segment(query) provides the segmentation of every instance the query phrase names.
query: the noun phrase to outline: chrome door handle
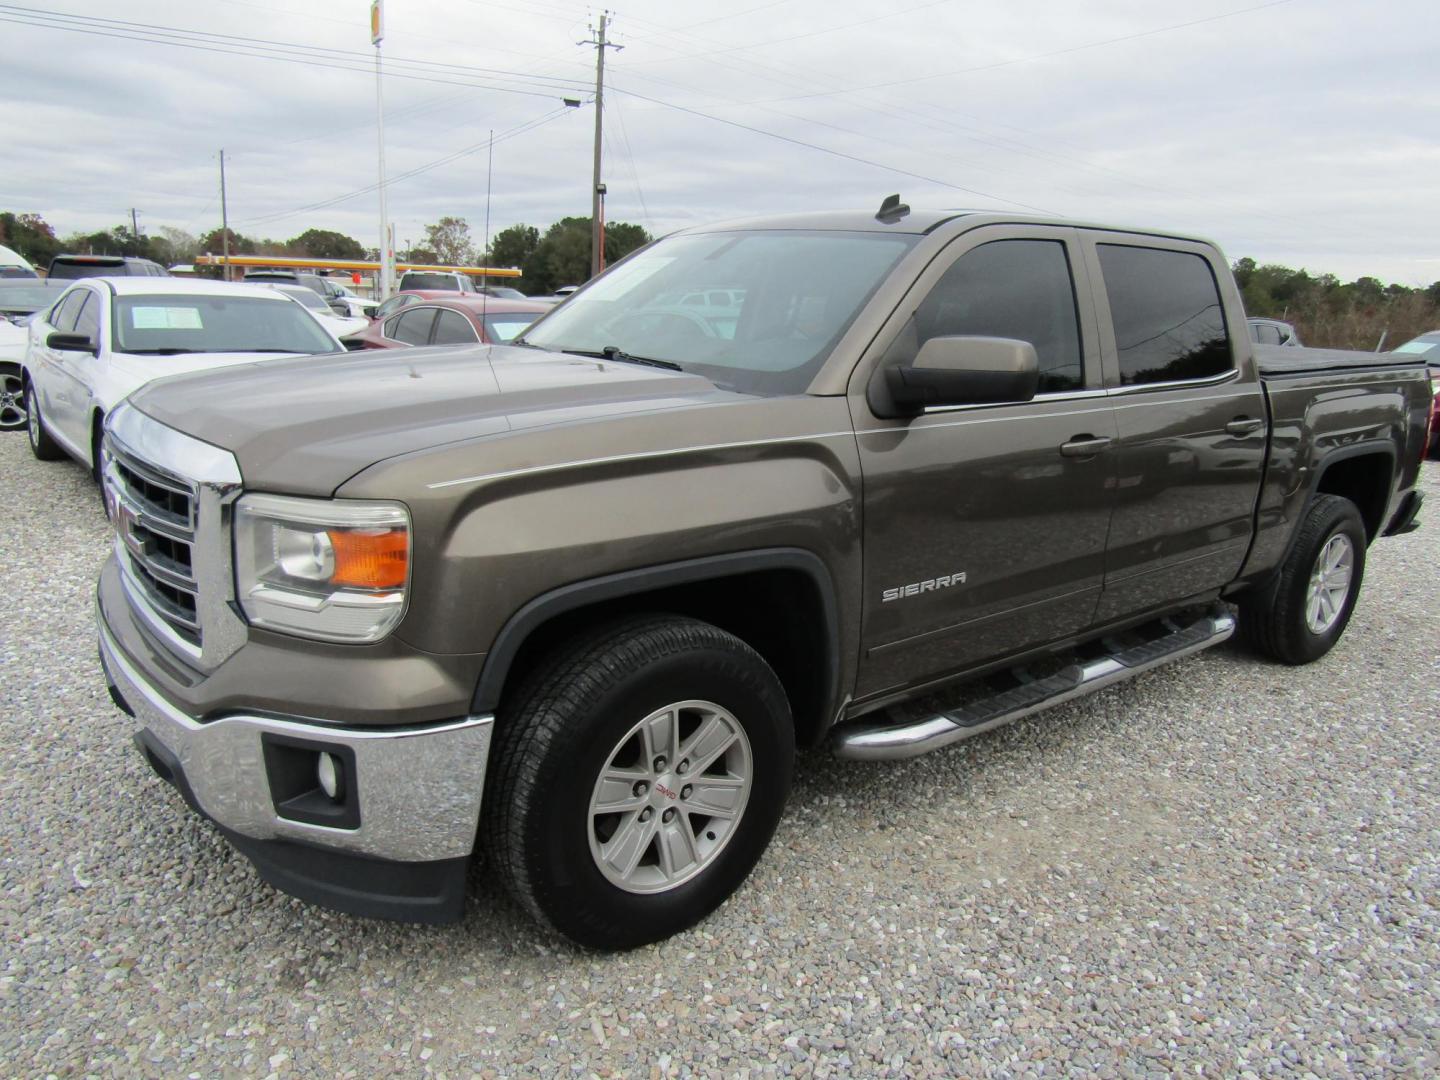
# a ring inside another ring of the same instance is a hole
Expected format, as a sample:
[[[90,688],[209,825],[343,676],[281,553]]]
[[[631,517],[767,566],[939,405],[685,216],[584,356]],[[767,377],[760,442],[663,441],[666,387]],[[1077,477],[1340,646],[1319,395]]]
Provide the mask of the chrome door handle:
[[[1085,434],[1076,436],[1069,441],[1061,445],[1059,449],[1062,456],[1079,458],[1094,456],[1108,447],[1114,440],[1109,437],[1098,437]]]
[[[1234,419],[1225,425],[1226,432],[1232,435],[1241,436],[1250,434],[1262,427],[1265,422],[1261,419],[1254,419],[1242,416]]]

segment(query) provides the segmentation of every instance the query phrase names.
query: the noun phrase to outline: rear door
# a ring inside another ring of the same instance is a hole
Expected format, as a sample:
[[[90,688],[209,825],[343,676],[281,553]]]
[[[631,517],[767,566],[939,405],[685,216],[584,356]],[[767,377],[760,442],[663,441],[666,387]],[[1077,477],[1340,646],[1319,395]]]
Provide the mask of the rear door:
[[[1012,653],[1080,633],[1092,624],[1101,587],[1112,498],[1114,419],[1103,385],[1095,318],[1074,229],[1004,225],[962,235],[924,272],[878,338],[882,367],[911,361],[925,339],[943,335],[999,336],[1029,341],[1035,346],[1042,373],[1038,395],[1031,402],[937,408],[911,419],[881,419],[870,410],[863,387],[851,386],[850,399],[864,475],[864,626],[857,698],[897,691]]]
[[[1249,546],[1265,454],[1267,430],[1264,396],[1249,359],[1248,332],[1238,303],[1227,308],[1209,246],[1176,240],[1086,231],[1082,236],[1096,288],[1107,388],[1114,405],[1118,436],[1116,498],[1098,617],[1102,622],[1164,607],[1228,584],[1238,574]]]

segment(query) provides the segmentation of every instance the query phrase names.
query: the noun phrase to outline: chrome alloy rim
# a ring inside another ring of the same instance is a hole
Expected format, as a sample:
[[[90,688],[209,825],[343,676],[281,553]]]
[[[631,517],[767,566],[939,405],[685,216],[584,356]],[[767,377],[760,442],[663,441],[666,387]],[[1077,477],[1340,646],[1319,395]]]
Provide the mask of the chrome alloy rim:
[[[634,725],[610,752],[595,785],[588,810],[589,846],[596,865],[609,882],[631,893],[658,893],[677,887],[712,864],[736,830],[747,802],[754,775],[749,737],[732,713],[711,702],[689,699],[659,708]]]
[[[1312,572],[1307,593],[1306,622],[1311,634],[1324,634],[1338,621],[1349,592],[1353,575],[1354,555],[1353,544],[1346,535],[1337,533],[1323,547]]]
[[[6,372],[0,374],[0,430],[14,430],[26,425],[26,411],[21,377],[17,374]]]

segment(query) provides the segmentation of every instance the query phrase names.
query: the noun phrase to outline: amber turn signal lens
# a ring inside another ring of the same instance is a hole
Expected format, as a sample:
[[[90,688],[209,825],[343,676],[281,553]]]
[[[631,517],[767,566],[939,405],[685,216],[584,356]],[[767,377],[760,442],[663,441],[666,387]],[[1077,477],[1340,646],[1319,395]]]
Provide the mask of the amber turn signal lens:
[[[408,536],[405,530],[330,529],[326,531],[334,551],[334,572],[330,579],[331,584],[348,587],[375,589],[401,588],[405,585],[408,567]]]

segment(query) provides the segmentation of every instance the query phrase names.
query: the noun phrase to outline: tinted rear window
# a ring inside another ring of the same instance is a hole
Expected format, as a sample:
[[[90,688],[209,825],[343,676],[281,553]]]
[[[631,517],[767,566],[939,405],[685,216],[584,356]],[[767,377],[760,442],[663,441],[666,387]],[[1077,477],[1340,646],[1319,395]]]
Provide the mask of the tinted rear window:
[[[1131,385],[1199,379],[1222,374],[1232,368],[1230,346],[1217,282],[1208,261],[1193,253],[1117,245],[1100,244],[1098,250],[1112,316],[1122,384]]]
[[[124,275],[126,271],[123,258],[105,261],[85,261],[81,262],[59,261],[52,262],[48,276],[52,280],[73,280],[92,277]]]
[[[462,291],[463,288],[455,275],[442,273],[412,273],[403,274],[399,288],[403,290],[423,290]]]

